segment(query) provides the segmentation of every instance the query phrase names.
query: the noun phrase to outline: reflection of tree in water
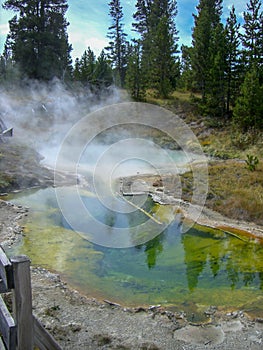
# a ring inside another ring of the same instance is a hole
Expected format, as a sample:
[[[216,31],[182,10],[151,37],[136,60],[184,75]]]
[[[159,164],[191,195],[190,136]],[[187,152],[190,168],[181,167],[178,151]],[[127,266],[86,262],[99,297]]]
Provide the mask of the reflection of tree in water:
[[[185,253],[186,274],[188,283],[188,287],[190,291],[192,291],[197,287],[199,276],[202,272],[206,264],[206,259],[207,255],[204,250],[197,250],[195,246],[195,243],[196,237],[189,234],[186,234],[182,236],[182,243],[184,247]]]
[[[220,256],[221,258],[220,251],[220,246],[221,245],[217,244],[213,246],[213,252],[210,252],[209,257],[210,268],[213,274],[213,276],[215,279],[217,275],[220,270]]]
[[[163,250],[163,242],[164,234],[161,234],[156,237],[142,245],[140,245],[136,246],[137,249],[141,249],[144,248],[144,251],[146,255],[146,259],[148,268],[150,269],[154,267],[155,267],[157,261],[157,257]]]
[[[145,248],[144,250],[146,254],[147,260],[147,264],[149,269],[154,267],[156,264],[157,255],[163,251],[162,235],[159,235],[150,241],[145,244]]]
[[[260,289],[263,290],[263,272],[260,272],[259,275],[260,285]]]
[[[239,272],[237,266],[235,265],[233,260],[229,257],[228,258],[226,264],[226,268],[228,279],[231,283],[231,289],[235,289],[235,287],[239,281]]]
[[[110,210],[105,210],[104,217],[104,224],[109,227],[114,227],[117,220],[117,216],[115,212]]]
[[[253,243],[243,242],[235,238],[224,236],[226,235],[217,236],[212,233],[207,233],[193,229],[182,236],[182,244],[184,248],[185,254],[186,273],[189,290],[192,291],[198,286],[199,279],[207,264],[209,264],[212,276],[215,280],[219,275],[226,273],[226,277],[223,282],[228,284],[233,289],[244,286],[247,287],[254,283],[259,283],[259,288],[263,290],[263,264],[262,266],[263,253],[262,246]],[[204,278],[209,279],[209,274]]]

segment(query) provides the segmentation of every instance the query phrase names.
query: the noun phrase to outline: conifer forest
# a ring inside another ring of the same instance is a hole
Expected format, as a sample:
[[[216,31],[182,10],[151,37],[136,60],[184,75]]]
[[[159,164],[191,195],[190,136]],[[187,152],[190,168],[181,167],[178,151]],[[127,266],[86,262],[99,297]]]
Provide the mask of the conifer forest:
[[[126,31],[121,0],[111,0],[108,4],[109,26],[107,34],[108,46],[96,57],[91,46],[87,47],[81,56],[73,62],[71,56],[72,46],[69,42],[67,30],[70,23],[65,19],[68,6],[67,0],[6,0],[3,5],[3,9],[14,12],[14,16],[9,22],[9,31],[0,60],[0,84],[22,84],[25,79],[47,81],[57,78],[68,86],[72,87],[78,84],[97,92],[112,85],[127,90],[132,98],[137,101],[144,101],[149,91],[159,98],[167,99],[174,90],[189,92],[197,104],[201,115],[208,115],[216,121],[229,120],[238,128],[243,131],[263,128],[263,17],[261,0],[248,0],[243,16],[242,24],[238,22],[234,4],[226,20],[222,21],[223,0],[200,0],[193,12],[194,25],[192,29],[192,41],[190,46],[184,45],[179,46],[180,33],[177,29],[177,21],[178,9],[176,0],[137,0],[132,20],[134,39],[128,40]]]

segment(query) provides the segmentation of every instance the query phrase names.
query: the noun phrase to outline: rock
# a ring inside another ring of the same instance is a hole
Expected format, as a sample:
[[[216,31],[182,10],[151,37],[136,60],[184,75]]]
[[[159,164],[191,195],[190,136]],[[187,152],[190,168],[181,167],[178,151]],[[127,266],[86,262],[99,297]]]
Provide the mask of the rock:
[[[157,179],[157,180],[153,182],[152,186],[155,187],[163,187],[163,183],[162,179]]]
[[[219,327],[213,326],[199,327],[191,326],[189,325],[174,332],[174,338],[178,340],[179,340],[192,344],[192,345],[213,346],[220,344],[224,341],[225,336],[223,330]]]

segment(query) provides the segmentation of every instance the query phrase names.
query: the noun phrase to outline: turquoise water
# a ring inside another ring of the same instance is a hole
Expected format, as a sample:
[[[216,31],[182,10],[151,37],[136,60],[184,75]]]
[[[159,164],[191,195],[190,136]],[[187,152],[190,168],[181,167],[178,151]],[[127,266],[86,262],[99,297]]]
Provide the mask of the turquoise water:
[[[203,312],[210,304],[225,309],[240,308],[249,312],[263,315],[263,245],[252,241],[247,242],[219,231],[215,231],[205,228],[192,228],[186,233],[181,232],[179,216],[175,216],[171,224],[161,233],[149,241],[134,247],[118,249],[94,244],[89,241],[89,224],[79,217],[81,234],[75,232],[66,221],[57,205],[54,188],[19,194],[12,198],[13,202],[31,207],[30,214],[25,227],[25,238],[8,254],[27,254],[31,259],[33,265],[39,265],[58,272],[72,286],[87,295],[109,300],[126,305],[140,305],[159,304],[192,313]],[[116,227],[132,227],[144,222],[147,218],[142,212],[137,210],[131,214],[120,214],[107,209],[92,193],[82,192],[82,200],[90,209],[97,220]],[[148,199],[142,208],[152,215],[158,213],[157,219],[163,220],[172,213],[169,206],[160,206]],[[102,234],[111,235],[110,231]]]

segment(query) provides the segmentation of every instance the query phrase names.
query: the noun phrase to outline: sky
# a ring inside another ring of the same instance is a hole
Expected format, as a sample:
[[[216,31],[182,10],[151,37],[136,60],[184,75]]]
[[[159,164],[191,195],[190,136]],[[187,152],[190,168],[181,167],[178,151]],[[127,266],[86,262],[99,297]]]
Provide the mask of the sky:
[[[97,57],[103,48],[108,45],[107,33],[108,29],[111,24],[111,18],[109,15],[109,0],[68,0],[69,9],[66,14],[67,19],[70,24],[68,27],[69,42],[73,48],[71,55],[74,61],[77,57],[81,57],[84,51],[89,47],[93,50]],[[196,7],[200,0],[177,0],[178,10],[178,14],[176,18],[176,25],[179,32],[179,47],[183,44],[190,45],[193,25],[193,18],[192,14],[196,12]],[[124,16],[123,20],[124,26],[124,30],[128,35],[129,40],[136,35],[132,30],[132,24],[133,20],[132,16],[135,11],[136,0],[121,0]],[[5,40],[9,29],[8,22],[15,14],[11,11],[3,10],[1,6],[0,11],[0,53],[2,53]],[[246,5],[250,0],[224,0],[223,4],[224,6],[222,21],[226,19],[233,4],[235,5],[237,16],[241,19],[243,13],[246,9]],[[0,5],[4,4],[4,0],[0,0]]]

